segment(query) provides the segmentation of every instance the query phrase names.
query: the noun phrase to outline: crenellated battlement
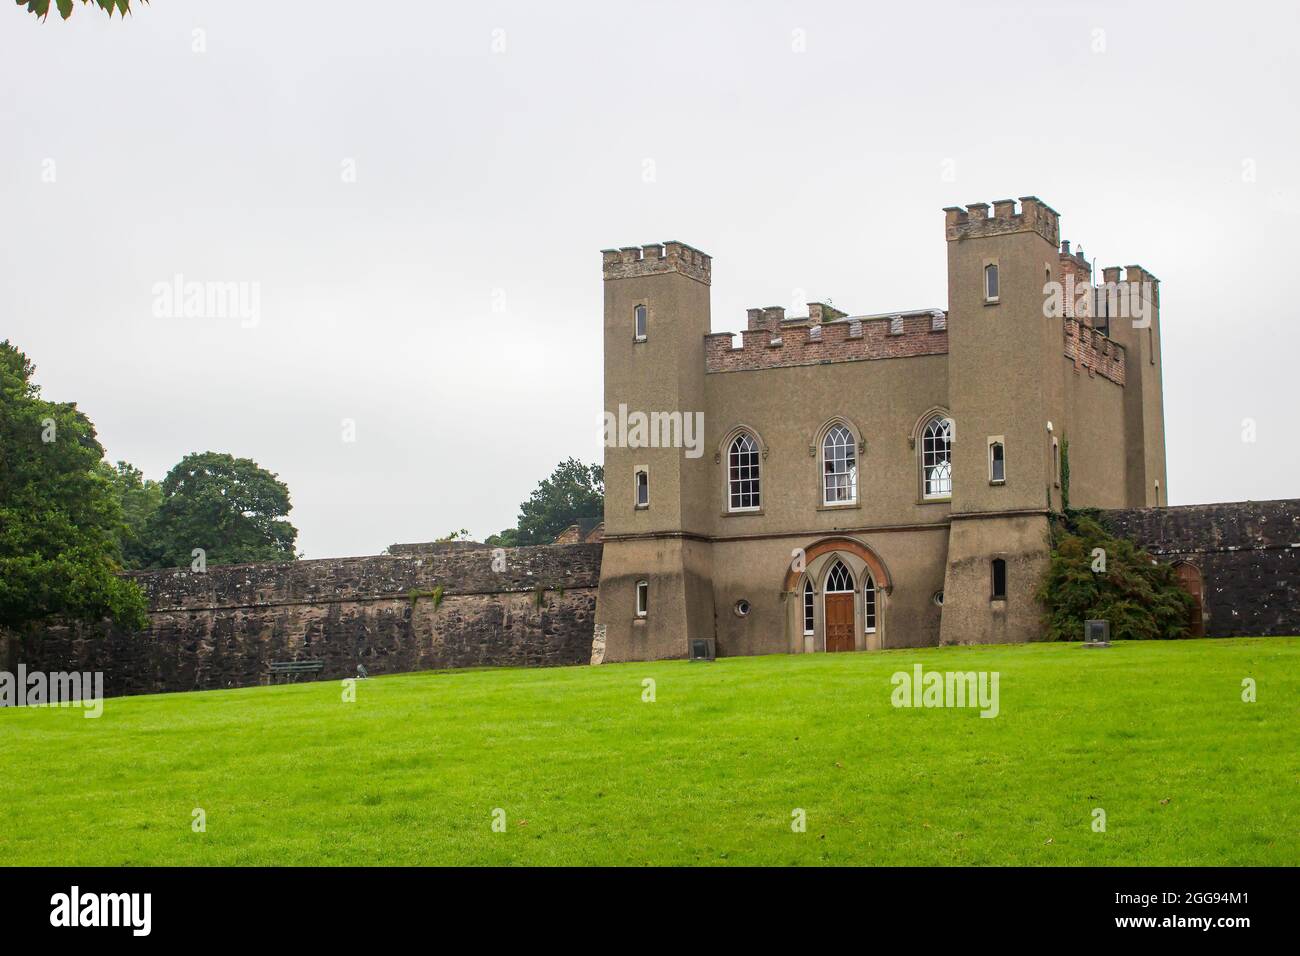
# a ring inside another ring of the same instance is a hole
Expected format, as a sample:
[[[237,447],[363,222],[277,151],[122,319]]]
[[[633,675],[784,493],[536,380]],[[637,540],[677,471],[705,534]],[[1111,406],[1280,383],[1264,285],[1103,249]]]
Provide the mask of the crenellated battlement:
[[[711,256],[680,242],[667,242],[602,250],[604,280],[646,276],[677,272],[687,276],[707,285],[711,284]]]
[[[1067,316],[1063,321],[1064,355],[1073,362],[1077,372],[1085,368],[1089,375],[1099,375],[1121,386],[1126,385],[1126,353],[1124,347],[1107,336],[1084,320]]]
[[[948,353],[946,314],[939,310],[922,310],[912,312],[860,317],[845,317],[826,322],[809,322],[775,327],[752,327],[742,332],[742,345],[734,348],[733,333],[723,332],[705,336],[706,372],[727,372],[942,354]],[[751,320],[756,312],[760,314],[767,310],[750,310]]]
[[[988,203],[976,203],[961,207],[945,207],[945,232],[948,241],[953,241],[1023,232],[1036,232],[1054,247],[1059,247],[1059,214],[1035,196],[1020,197],[1020,211],[1016,212],[1016,199],[994,200],[991,216]]]

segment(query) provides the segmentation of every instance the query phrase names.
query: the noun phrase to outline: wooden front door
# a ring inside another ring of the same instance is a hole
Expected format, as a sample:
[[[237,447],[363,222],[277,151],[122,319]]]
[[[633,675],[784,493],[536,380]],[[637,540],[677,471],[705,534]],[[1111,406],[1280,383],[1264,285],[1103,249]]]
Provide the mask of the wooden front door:
[[[825,597],[825,648],[827,652],[850,651],[855,650],[854,630],[854,594],[850,592],[842,593],[827,593]]]
[[[1194,565],[1187,563],[1181,563],[1175,566],[1175,572],[1182,587],[1190,594],[1194,601],[1194,606],[1189,613],[1188,625],[1191,637],[1204,637],[1203,602],[1203,580],[1199,569]]]

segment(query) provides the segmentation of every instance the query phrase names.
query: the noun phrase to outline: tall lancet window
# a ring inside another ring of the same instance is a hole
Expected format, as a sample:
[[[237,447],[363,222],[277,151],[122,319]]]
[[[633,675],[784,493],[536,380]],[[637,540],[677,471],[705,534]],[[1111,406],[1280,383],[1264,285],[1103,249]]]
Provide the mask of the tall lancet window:
[[[930,499],[950,498],[952,493],[951,448],[953,424],[950,419],[936,417],[927,424],[922,435],[922,477],[924,498]]]
[[[852,432],[843,425],[836,425],[827,432],[822,445],[823,477],[823,504],[834,504],[855,503],[857,499],[857,476],[856,443]]]

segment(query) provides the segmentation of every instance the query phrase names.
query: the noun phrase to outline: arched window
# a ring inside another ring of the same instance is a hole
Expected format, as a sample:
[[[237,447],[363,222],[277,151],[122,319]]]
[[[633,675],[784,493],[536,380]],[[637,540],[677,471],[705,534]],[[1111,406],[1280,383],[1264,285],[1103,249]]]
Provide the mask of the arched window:
[[[803,591],[803,631],[805,635],[813,635],[815,630],[815,608],[814,589],[810,579],[805,579]]]
[[[823,503],[828,504],[856,503],[857,498],[857,478],[856,443],[852,433],[845,425],[837,424],[828,431],[822,443],[823,477]]]
[[[985,297],[986,301],[997,301],[999,297],[999,279],[998,266],[994,263],[990,263],[984,267],[985,285]]]
[[[922,434],[922,465],[923,496],[927,499],[951,498],[952,490],[951,461],[951,448],[953,424],[950,419],[936,417],[927,424]]]
[[[749,433],[740,433],[731,443],[728,453],[728,507],[730,511],[757,510],[760,506],[760,482],[759,467],[760,455],[757,443]]]
[[[874,633],[876,629],[876,589],[874,581],[869,571],[865,573],[863,593],[864,600],[863,607],[865,633]]]
[[[647,309],[645,305],[641,304],[635,307],[634,312],[634,333],[636,341],[644,341],[647,337]]]
[[[828,574],[824,590],[827,593],[835,593],[852,592],[854,588],[853,577],[842,561],[837,559]]]

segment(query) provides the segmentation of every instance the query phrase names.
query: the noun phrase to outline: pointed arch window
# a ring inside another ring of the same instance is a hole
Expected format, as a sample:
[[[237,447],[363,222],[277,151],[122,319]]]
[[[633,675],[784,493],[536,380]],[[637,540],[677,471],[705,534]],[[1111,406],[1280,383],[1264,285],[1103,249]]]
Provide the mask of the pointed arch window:
[[[823,503],[827,505],[857,503],[857,476],[856,443],[853,433],[843,424],[837,424],[827,432],[822,444],[823,480]]]
[[[922,471],[923,495],[925,499],[937,499],[950,498],[952,494],[951,451],[953,424],[949,418],[935,417],[925,427],[922,434]]]
[[[877,618],[876,589],[874,580],[869,571],[864,573],[865,577],[863,592],[863,604],[864,628],[866,633],[874,633],[877,628]]]
[[[731,442],[728,452],[728,510],[733,511],[759,510],[761,504],[760,471],[760,454],[758,445],[752,435],[742,432]]]
[[[852,575],[843,562],[837,559],[828,574],[824,589],[825,593],[836,593],[851,592],[855,589]]]
[[[803,634],[812,635],[815,631],[815,592],[810,579],[805,579],[803,590]]]

